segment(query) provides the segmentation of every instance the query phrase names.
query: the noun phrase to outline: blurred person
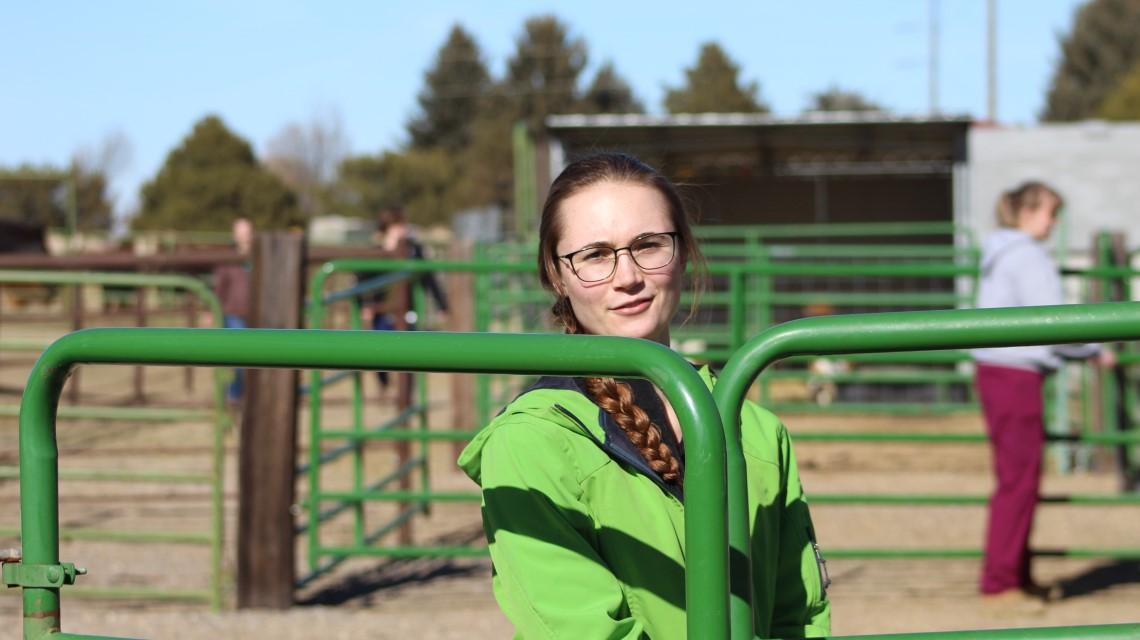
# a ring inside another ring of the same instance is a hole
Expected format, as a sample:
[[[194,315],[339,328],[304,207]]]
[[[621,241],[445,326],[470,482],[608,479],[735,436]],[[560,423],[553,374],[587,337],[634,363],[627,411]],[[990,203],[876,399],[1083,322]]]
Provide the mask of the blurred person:
[[[990,501],[980,591],[987,600],[997,603],[1020,601],[1038,603],[1060,597],[1059,587],[1035,583],[1030,572],[1029,539],[1040,489],[1041,467],[1045,439],[1043,391],[1045,376],[1061,367],[1064,360],[1093,359],[1103,367],[1115,366],[1113,351],[1094,344],[981,348],[971,351],[976,364],[975,382],[984,414],[997,483]],[[1001,195],[995,211],[999,228],[983,242],[977,308],[1059,305],[1063,303],[1062,285],[1058,267],[1042,244],[1049,238],[1064,201],[1056,190],[1041,182],[1028,181]]]
[[[686,631],[683,491],[685,471],[684,442],[676,415],[663,393],[648,381],[606,378],[543,377],[507,406],[464,450],[458,463],[481,488],[483,522],[494,567],[492,582],[496,599],[521,638],[684,638]],[[554,296],[553,315],[567,333],[620,336],[670,344],[670,323],[678,309],[686,265],[694,265],[701,274],[703,262],[676,188],[656,170],[625,154],[600,154],[570,163],[551,186],[540,220],[539,279]],[[830,629],[830,604],[825,591],[826,575],[799,479],[791,440],[779,419],[754,403],[746,402],[741,417],[752,528],[753,582],[756,632],[762,637],[826,636]],[[714,381],[708,367],[699,372],[710,388]]]
[[[247,328],[249,321],[251,286],[251,251],[254,234],[254,227],[252,221],[244,217],[239,217],[232,223],[232,236],[234,248],[244,259],[238,263],[218,265],[213,272],[213,288],[221,303],[225,328]],[[226,400],[229,405],[234,406],[239,405],[244,393],[244,369],[234,369],[232,380],[226,389]],[[211,317],[205,324],[209,327],[214,321]]]
[[[401,206],[392,206],[381,210],[378,216],[378,231],[379,244],[388,258],[426,259],[423,246],[414,235],[407,222],[405,212]],[[405,288],[407,293],[402,305],[390,299],[386,290],[378,290],[361,295],[361,307],[362,323],[374,330],[397,330],[399,326],[397,315],[401,309],[406,309],[404,321],[408,330],[416,330],[419,320],[415,313],[412,297],[412,284]],[[433,272],[427,272],[420,277],[419,283],[434,300],[438,309],[437,320],[442,323],[447,322],[448,302],[445,294]],[[386,397],[389,384],[388,372],[378,370],[377,375],[382,397]],[[358,282],[383,276],[385,272],[357,273]]]

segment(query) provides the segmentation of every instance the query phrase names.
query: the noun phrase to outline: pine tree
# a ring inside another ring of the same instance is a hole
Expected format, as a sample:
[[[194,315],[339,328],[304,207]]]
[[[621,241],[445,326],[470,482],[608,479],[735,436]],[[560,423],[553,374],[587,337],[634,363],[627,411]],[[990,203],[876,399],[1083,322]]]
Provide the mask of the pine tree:
[[[738,82],[739,68],[715,41],[702,45],[696,65],[685,70],[686,84],[682,87],[668,90],[664,101],[666,110],[670,113],[697,113],[712,112],[717,113],[746,112],[767,113],[770,109],[757,96],[759,90],[756,81],[741,86]]]
[[[227,230],[234,219],[244,217],[251,219],[258,228],[278,228],[300,222],[302,218],[294,197],[279,180],[258,163],[249,143],[230,131],[219,117],[211,115],[200,120],[180,145],[169,153],[159,173],[142,187],[141,210],[131,223],[134,229]]]
[[[462,206],[457,202],[456,175],[456,159],[441,146],[423,149],[409,149],[402,152],[385,152],[379,155],[363,155],[346,158],[341,164],[338,181],[334,189],[338,213],[370,219],[385,207],[400,206],[404,208],[411,222],[421,225],[448,223],[450,216]]]
[[[433,67],[426,72],[423,87],[418,95],[419,113],[408,123],[407,128],[413,148],[441,147],[453,152],[465,148],[471,141],[471,126],[475,119],[480,101],[489,89],[490,78],[477,42],[457,23],[452,28],[446,41],[437,54]]]
[[[578,108],[579,112],[588,114],[607,113],[644,113],[644,108],[641,102],[634,94],[628,82],[617,73],[612,63],[608,61],[599,68],[590,85],[585,91]]]
[[[826,90],[813,94],[809,106],[804,111],[887,111],[882,106],[866,98],[857,92],[842,89],[837,86],[832,86]]]
[[[71,223],[70,217],[74,211],[76,228],[81,231],[109,231],[112,223],[112,204],[108,191],[108,181],[102,172],[74,163],[68,168],[23,166],[13,169],[0,168],[0,220],[36,226],[67,229]]]
[[[1140,121],[1140,63],[1137,63],[1122,79],[1116,88],[1110,93],[1101,106],[1098,113],[1098,117],[1108,120],[1119,121]]]
[[[1091,0],[1077,11],[1072,32],[1060,38],[1061,57],[1053,76],[1042,118],[1048,121],[1070,121],[1095,117],[1105,99],[1130,69],[1140,61],[1140,0]]]
[[[578,77],[588,61],[585,41],[569,38],[568,28],[554,16],[540,16],[528,19],[524,26],[524,32],[516,42],[516,51],[507,63],[507,73],[503,83],[503,91],[513,105],[514,117],[527,120],[533,132],[540,130],[546,115],[574,112],[578,99]]]

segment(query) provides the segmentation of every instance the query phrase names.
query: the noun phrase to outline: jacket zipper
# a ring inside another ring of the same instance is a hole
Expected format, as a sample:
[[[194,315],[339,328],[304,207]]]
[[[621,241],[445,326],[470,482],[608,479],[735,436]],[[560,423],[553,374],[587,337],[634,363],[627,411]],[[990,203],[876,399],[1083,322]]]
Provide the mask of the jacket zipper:
[[[817,542],[811,527],[806,527],[806,532],[812,548],[815,558],[820,577],[821,588],[825,594],[832,582],[827,571],[827,563]]]

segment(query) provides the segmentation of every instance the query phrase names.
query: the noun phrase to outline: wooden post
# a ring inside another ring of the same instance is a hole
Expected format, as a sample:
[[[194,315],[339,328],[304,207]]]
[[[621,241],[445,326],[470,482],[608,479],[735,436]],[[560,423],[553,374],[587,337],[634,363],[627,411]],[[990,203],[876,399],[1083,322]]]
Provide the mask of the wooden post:
[[[83,328],[84,324],[84,308],[82,284],[73,284],[71,287],[71,301],[72,331],[77,331]],[[79,403],[80,393],[80,372],[77,367],[72,373],[68,381],[68,399],[71,404],[75,405]]]
[[[197,298],[196,294],[189,292],[185,292],[183,296],[185,300],[187,326],[191,328],[197,327],[197,323],[198,319]],[[195,367],[184,367],[184,389],[189,397],[195,389],[194,380]]]
[[[1127,367],[1118,363],[1108,375],[1115,389],[1116,403],[1114,410],[1114,426],[1118,432],[1130,431],[1136,428],[1128,408],[1128,386]],[[1122,491],[1134,491],[1140,487],[1140,478],[1132,452],[1132,446],[1118,444],[1115,448],[1115,464]],[[1126,233],[1114,232],[1109,236],[1110,246],[1110,265],[1116,268],[1131,268],[1131,261],[1127,247]],[[1111,301],[1131,301],[1131,289],[1129,276],[1125,275],[1113,281]],[[1120,357],[1125,351],[1126,343],[1116,343],[1109,345]]]
[[[474,276],[468,273],[453,272],[446,274],[447,292],[450,310],[448,331],[474,331]],[[451,421],[453,429],[468,428],[475,428],[481,425],[475,425],[475,378],[470,374],[452,374],[451,379]],[[470,260],[473,254],[471,242],[456,242],[450,247],[449,258],[456,260]],[[452,445],[452,459],[457,458],[465,446],[466,442],[454,441]]]
[[[144,377],[144,367],[140,365],[135,365],[133,373],[133,402],[136,404],[145,404]],[[135,317],[137,327],[147,327],[146,299],[146,287],[137,287],[135,292],[136,294]]]
[[[246,371],[245,400],[241,429],[239,474],[240,504],[238,523],[237,607],[283,609],[292,606],[295,575],[295,539],[293,514],[296,453],[298,371],[251,369]],[[304,291],[305,242],[302,233],[273,232],[258,235],[254,242],[251,296],[251,326],[262,328],[301,328]]]

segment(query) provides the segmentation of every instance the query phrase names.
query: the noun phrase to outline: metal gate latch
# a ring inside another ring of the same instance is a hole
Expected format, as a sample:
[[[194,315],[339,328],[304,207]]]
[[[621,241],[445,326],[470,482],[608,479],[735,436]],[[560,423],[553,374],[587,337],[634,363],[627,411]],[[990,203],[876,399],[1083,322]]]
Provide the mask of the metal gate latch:
[[[74,583],[77,576],[86,574],[86,569],[78,568],[72,563],[62,563],[53,565],[25,564],[19,561],[19,554],[12,556],[7,556],[3,559],[2,574],[4,584],[10,587],[41,588],[56,588]]]

